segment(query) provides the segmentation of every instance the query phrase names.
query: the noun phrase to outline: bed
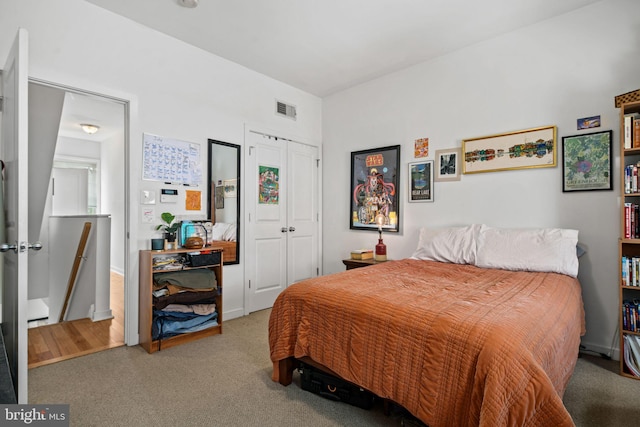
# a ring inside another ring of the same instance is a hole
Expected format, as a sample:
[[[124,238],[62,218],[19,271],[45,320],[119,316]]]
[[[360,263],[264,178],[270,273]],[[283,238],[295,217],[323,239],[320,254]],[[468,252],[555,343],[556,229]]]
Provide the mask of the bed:
[[[429,426],[569,426],[573,423],[562,402],[562,395],[576,364],[581,336],[586,331],[580,285],[577,279],[577,230],[549,229],[497,229],[480,225],[435,230],[421,229],[419,246],[412,257],[315,278],[294,284],[281,293],[274,304],[269,321],[269,340],[274,380],[286,385],[292,382],[293,371],[300,360],[313,364],[403,407]]]
[[[237,228],[235,223],[231,223],[215,222],[210,230],[211,236],[207,245],[216,248],[221,248],[223,251],[223,258],[224,262],[235,262],[237,259],[237,251],[236,247],[237,243]]]

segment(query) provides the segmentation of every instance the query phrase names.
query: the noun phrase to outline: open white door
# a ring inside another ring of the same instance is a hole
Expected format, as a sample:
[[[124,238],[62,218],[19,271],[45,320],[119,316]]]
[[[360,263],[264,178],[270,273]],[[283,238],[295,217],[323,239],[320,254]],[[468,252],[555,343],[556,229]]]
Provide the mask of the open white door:
[[[28,287],[27,275],[28,249],[32,246],[27,243],[28,239],[28,36],[27,30],[19,29],[11,51],[6,61],[2,74],[3,95],[2,122],[2,137],[0,141],[0,157],[4,162],[4,209],[6,213],[6,220],[0,224],[1,246],[4,268],[2,288],[2,328],[11,374],[19,405],[28,403],[27,388],[28,360],[27,309]]]

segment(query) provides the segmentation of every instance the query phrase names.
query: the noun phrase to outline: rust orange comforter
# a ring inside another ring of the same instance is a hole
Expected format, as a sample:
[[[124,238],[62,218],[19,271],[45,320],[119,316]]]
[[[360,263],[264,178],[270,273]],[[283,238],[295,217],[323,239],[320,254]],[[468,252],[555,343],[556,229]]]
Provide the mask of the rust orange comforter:
[[[273,307],[269,323],[270,356],[274,366],[273,379],[278,380],[278,361],[292,356],[298,358],[306,356],[327,367],[345,379],[401,405],[431,427],[446,426],[567,426],[573,423],[562,402],[562,395],[575,367],[581,336],[584,332],[584,314],[580,285],[576,279],[556,273],[517,272],[409,259],[405,259],[320,277],[294,284],[281,293]]]

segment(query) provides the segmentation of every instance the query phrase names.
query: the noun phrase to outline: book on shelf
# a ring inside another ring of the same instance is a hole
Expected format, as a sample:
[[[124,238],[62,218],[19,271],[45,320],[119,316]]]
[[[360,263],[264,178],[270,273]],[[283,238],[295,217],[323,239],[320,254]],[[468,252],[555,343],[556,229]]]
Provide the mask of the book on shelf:
[[[640,147],[640,114],[636,113],[632,113],[624,115],[624,148],[628,149]]]
[[[639,175],[640,163],[634,164],[626,165],[624,169],[624,190],[625,194],[636,193],[640,191],[640,183],[638,177]]]
[[[351,259],[357,260],[361,260],[372,259],[373,257],[373,250],[369,249],[357,249],[359,250],[355,250],[351,251]]]
[[[623,330],[633,332],[639,332],[640,324],[640,314],[639,310],[640,308],[638,300],[628,301],[630,300],[625,300],[622,305],[622,320]]]
[[[635,239],[640,238],[640,205],[634,203],[624,202],[624,238],[629,239]]]
[[[624,335],[624,358],[625,364],[630,372],[636,377],[640,377],[640,336]]]
[[[621,263],[621,274],[622,286],[640,287],[640,257],[634,257],[622,256]]]

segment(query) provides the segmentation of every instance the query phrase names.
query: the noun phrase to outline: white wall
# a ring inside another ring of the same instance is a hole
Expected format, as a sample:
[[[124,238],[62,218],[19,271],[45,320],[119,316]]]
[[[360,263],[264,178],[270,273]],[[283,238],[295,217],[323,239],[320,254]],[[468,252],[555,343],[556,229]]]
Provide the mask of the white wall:
[[[131,277],[127,313],[134,322],[130,330],[137,331],[137,299],[138,249],[150,249],[150,238],[155,235],[154,229],[165,206],[156,205],[155,209],[158,220],[152,224],[142,222],[139,195],[141,189],[160,189],[162,184],[141,180],[142,136],[145,132],[201,144],[203,171],[206,167],[206,144],[208,138],[244,145],[244,123],[253,123],[309,142],[321,144],[321,99],[306,93],[147,28],[81,0],[24,0],[19,2],[0,0],[0,59],[6,58],[18,27],[26,28],[30,36],[30,77],[109,95],[116,98],[131,100],[131,139],[128,153],[130,182],[125,184],[130,192],[130,223],[131,243],[128,255]],[[240,265],[225,266],[224,317],[228,319],[244,314],[244,263],[242,259]],[[276,116],[274,112],[276,98],[298,106],[298,120],[294,121]],[[178,214],[186,214],[183,200],[171,210]],[[204,197],[201,215],[205,216],[206,203]]]
[[[325,274],[343,270],[341,259],[348,257],[350,249],[375,246],[376,233],[349,230],[349,191],[350,151],[401,144],[401,235],[384,235],[390,259],[410,256],[416,247],[420,227],[480,223],[505,227],[561,227],[579,229],[581,243],[587,247],[588,253],[581,258],[579,278],[583,287],[587,331],[582,341],[589,348],[608,353],[618,322],[618,294],[619,174],[614,174],[614,191],[562,193],[562,155],[558,155],[558,167],[464,175],[459,182],[435,182],[434,203],[407,203],[407,163],[413,161],[413,140],[427,136],[430,141],[429,159],[433,159],[435,150],[461,146],[462,139],[557,124],[559,148],[562,136],[588,132],[576,130],[577,118],[601,115],[602,127],[590,131],[613,129],[614,139],[614,171],[619,165],[619,111],[614,106],[614,96],[640,87],[640,57],[638,48],[640,21],[640,3],[636,0],[611,0],[600,2],[557,18],[504,35],[323,99],[323,143],[324,167],[332,172],[324,174],[324,220],[326,225],[323,237]]]
[[[125,219],[125,209],[124,178],[125,174],[122,156],[124,152],[124,136],[119,135],[101,142],[100,146],[101,152],[100,176],[101,200],[101,214],[111,214],[111,220],[110,269],[124,275],[125,265],[125,255],[122,249],[126,246],[124,241]]]

